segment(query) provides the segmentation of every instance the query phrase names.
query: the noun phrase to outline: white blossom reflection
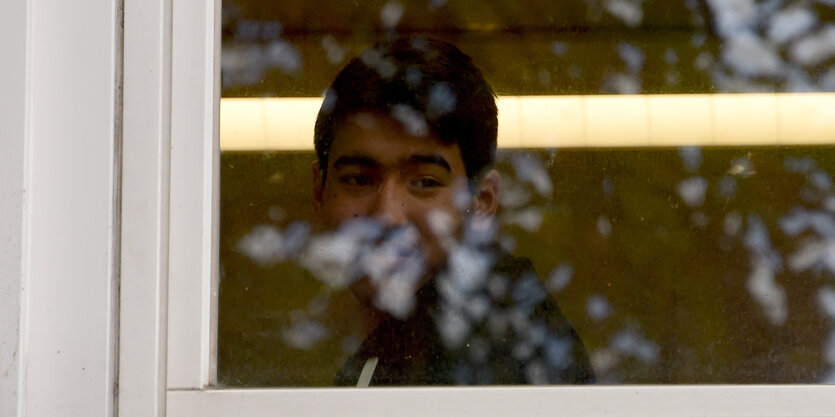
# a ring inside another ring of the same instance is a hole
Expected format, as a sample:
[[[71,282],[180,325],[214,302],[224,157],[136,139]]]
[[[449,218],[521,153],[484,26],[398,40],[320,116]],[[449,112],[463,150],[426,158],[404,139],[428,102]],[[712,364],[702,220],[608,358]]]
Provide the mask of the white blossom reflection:
[[[553,270],[549,276],[547,283],[549,291],[554,292],[560,291],[568,285],[573,277],[574,271],[570,264],[566,263],[561,263],[558,267]]]
[[[549,196],[552,192],[553,188],[551,180],[541,161],[535,155],[529,154],[512,154],[511,159],[518,181],[529,183],[537,193],[543,196]]]
[[[785,323],[788,313],[785,290],[777,282],[775,277],[782,267],[781,257],[771,246],[767,230],[758,216],[753,216],[748,219],[748,229],[745,239],[746,246],[752,254],[752,268],[748,280],[748,288],[755,300],[760,304],[769,320],[775,325],[781,325]]]
[[[321,341],[329,335],[328,331],[322,324],[317,321],[299,317],[292,321],[289,327],[283,329],[282,335],[288,344],[299,349],[309,350],[317,343]]]
[[[612,313],[612,309],[606,298],[602,295],[595,295],[587,299],[586,304],[586,309],[589,316],[596,321],[600,321],[609,317]]]
[[[644,336],[632,329],[624,329],[616,334],[613,338],[611,344],[614,351],[622,355],[634,357],[648,364],[654,364],[658,359],[658,347],[654,342],[647,340]]]
[[[263,266],[267,266],[278,263],[284,259],[283,252],[284,240],[279,230],[271,226],[261,225],[256,227],[239,242],[238,247],[239,250],[254,261]]]
[[[605,7],[607,11],[621,20],[630,27],[636,27],[641,23],[643,16],[643,11],[641,7],[642,0],[606,0]]]
[[[680,182],[678,186],[678,192],[682,200],[690,207],[697,207],[702,206],[705,200],[705,195],[708,187],[708,183],[703,177],[691,177]]]
[[[702,162],[702,155],[701,148],[696,146],[687,146],[679,148],[679,154],[683,162],[685,167],[688,172],[696,172],[699,168]]]
[[[381,10],[380,15],[381,20],[383,24],[386,28],[392,28],[396,26],[399,22],[402,17],[404,12],[404,6],[397,1],[391,0],[386,3]]]

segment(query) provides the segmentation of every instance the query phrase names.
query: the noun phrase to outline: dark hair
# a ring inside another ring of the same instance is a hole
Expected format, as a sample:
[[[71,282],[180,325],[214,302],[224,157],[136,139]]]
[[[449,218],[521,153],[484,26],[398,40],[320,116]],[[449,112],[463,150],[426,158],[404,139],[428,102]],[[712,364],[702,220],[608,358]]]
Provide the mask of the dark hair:
[[[494,93],[470,57],[451,44],[421,37],[414,37],[379,43],[352,60],[341,70],[327,91],[315,125],[314,142],[319,164],[324,173],[327,168],[329,152],[337,130],[347,117],[365,111],[385,114],[403,122],[407,129],[409,121],[423,124],[445,144],[458,144],[468,177],[472,182],[494,164],[497,133],[497,112]]]

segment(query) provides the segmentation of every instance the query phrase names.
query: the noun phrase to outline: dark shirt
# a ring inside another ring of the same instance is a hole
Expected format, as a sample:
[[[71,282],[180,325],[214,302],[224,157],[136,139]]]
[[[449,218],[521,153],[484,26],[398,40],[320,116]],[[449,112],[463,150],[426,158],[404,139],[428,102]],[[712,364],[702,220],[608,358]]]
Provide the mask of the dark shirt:
[[[491,270],[490,275],[480,287],[466,293],[466,301],[449,302],[439,281],[443,276],[431,280],[417,292],[417,307],[403,321],[388,315],[372,332],[338,372],[335,382],[338,386],[355,386],[365,365],[370,358],[379,358],[370,385],[395,386],[454,385],[579,384],[595,383],[585,346],[537,277],[529,260],[504,254]]]

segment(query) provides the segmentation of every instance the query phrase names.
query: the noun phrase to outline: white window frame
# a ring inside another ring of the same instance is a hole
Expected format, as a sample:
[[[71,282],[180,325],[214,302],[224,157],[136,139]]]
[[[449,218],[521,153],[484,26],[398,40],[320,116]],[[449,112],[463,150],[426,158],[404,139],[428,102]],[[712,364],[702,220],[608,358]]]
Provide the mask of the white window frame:
[[[217,284],[218,182],[218,81],[220,0],[125,0],[125,57],[124,136],[122,206],[122,270],[120,332],[119,416],[210,417],[296,415],[370,416],[395,414],[406,416],[478,415],[482,416],[579,414],[624,416],[639,415],[687,416],[720,415],[798,416],[835,415],[835,387],[818,385],[700,386],[642,386],[330,389],[218,389],[214,388]]]
[[[0,417],[79,416],[114,416],[116,407],[119,244],[119,193],[122,45],[121,0],[0,0],[0,199],[0,406]]]

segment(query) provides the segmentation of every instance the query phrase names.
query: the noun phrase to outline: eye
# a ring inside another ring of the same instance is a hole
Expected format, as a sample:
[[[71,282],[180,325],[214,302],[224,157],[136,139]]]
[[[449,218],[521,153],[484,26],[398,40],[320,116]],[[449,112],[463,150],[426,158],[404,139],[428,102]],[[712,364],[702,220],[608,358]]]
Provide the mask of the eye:
[[[411,187],[416,189],[423,190],[429,190],[442,187],[443,183],[436,178],[429,176],[424,176],[413,179],[410,183]]]
[[[366,175],[361,175],[354,174],[350,175],[344,175],[339,178],[340,183],[350,186],[359,187],[368,186],[373,184],[373,180],[370,176]]]

